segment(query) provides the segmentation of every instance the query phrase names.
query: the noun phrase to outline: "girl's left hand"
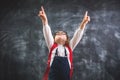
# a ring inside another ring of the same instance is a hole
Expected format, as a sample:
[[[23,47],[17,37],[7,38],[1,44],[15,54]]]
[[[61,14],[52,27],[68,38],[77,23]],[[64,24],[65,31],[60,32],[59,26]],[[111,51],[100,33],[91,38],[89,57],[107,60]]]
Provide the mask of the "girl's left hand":
[[[88,16],[88,11],[86,11],[86,12],[83,19],[82,23],[86,25],[90,20],[90,16]]]

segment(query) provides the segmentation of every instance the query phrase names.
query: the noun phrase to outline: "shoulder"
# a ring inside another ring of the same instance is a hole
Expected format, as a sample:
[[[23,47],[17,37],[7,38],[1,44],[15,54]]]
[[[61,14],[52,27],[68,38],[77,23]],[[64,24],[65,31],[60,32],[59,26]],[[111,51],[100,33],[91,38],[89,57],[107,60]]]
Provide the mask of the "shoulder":
[[[67,47],[69,51],[72,51],[72,49],[70,45],[71,44],[66,44],[65,46]]]
[[[59,45],[57,43],[53,43],[53,44],[50,49],[50,51],[51,51]]]

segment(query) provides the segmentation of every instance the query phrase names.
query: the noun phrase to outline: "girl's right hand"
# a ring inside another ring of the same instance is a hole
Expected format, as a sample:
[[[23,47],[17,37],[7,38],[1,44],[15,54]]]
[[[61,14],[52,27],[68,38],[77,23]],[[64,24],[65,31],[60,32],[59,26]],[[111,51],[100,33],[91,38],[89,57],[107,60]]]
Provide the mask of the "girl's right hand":
[[[43,6],[41,6],[41,12],[40,10],[38,16],[41,18],[42,22],[44,25],[48,24],[48,20],[45,12]]]

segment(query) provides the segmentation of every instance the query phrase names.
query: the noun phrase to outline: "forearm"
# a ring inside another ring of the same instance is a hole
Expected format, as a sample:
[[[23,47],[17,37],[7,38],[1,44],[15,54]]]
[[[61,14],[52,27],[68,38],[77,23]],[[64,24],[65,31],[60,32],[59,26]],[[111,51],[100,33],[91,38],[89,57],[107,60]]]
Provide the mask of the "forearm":
[[[70,41],[70,45],[72,49],[73,51],[74,49],[80,41],[83,35],[84,29],[83,27],[83,29],[79,28],[75,31],[75,32],[72,39]]]
[[[43,26],[48,25],[48,20],[46,19],[47,20],[42,20],[42,22]]]
[[[43,27],[43,32],[47,46],[48,46],[48,49],[50,49],[54,41],[51,30],[50,26],[48,24],[44,24]]]
[[[79,28],[83,30],[85,28],[86,24],[86,23],[82,21],[79,27],[81,27]]]

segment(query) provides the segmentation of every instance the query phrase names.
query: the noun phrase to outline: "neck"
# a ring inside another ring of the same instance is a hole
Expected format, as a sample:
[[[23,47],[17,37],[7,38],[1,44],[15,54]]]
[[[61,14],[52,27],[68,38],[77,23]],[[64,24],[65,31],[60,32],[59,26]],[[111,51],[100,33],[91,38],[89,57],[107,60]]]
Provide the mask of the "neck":
[[[59,45],[65,45],[62,43],[56,43]]]

